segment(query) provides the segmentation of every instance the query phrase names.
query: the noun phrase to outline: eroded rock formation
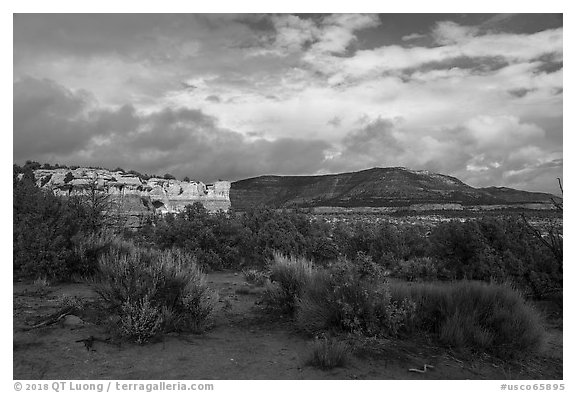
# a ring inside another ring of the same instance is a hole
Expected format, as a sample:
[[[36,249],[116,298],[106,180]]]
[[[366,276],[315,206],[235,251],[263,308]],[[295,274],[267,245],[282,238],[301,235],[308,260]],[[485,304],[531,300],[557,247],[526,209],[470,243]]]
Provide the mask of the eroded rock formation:
[[[205,184],[199,181],[186,182],[173,179],[155,178],[144,180],[137,176],[132,174],[101,169],[85,168],[72,169],[39,169],[34,171],[37,186],[52,190],[55,195],[64,196],[84,195],[94,189],[100,192],[109,194],[114,206],[114,214],[125,216],[128,226],[135,227],[140,226],[143,219],[147,216],[154,213],[175,213],[183,210],[186,205],[200,202],[208,210],[212,212],[220,210],[227,211],[230,207],[230,200],[229,196],[230,182],[224,181],[219,181],[212,184]]]

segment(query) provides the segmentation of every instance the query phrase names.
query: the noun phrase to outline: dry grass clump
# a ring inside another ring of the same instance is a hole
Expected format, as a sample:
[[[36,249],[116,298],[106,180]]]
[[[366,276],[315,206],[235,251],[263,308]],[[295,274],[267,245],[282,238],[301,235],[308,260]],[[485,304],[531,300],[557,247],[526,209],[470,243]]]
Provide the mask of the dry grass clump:
[[[350,350],[347,344],[336,339],[324,337],[322,338],[316,338],[311,345],[310,352],[306,360],[306,364],[325,370],[343,366],[347,363],[350,354]]]

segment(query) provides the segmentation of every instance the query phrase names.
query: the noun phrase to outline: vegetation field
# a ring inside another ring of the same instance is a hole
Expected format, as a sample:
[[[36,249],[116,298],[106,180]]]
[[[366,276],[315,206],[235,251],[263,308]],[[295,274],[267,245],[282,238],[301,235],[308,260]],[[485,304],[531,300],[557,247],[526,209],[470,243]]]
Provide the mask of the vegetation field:
[[[188,205],[182,213],[153,217],[137,231],[119,226],[106,211],[106,196],[59,198],[36,187],[28,172],[14,177],[14,378],[19,379],[150,379],[317,379],[322,378],[357,379],[562,379],[562,345],[563,269],[561,212],[539,225],[523,214],[459,218],[446,216],[434,223],[419,219],[378,216],[377,220],[360,216],[330,217],[302,212],[258,208],[242,213],[208,213],[201,204]]]
[[[504,360],[485,354],[470,356],[432,343],[424,339],[383,339],[365,341],[348,335],[337,336],[340,341],[353,348],[343,366],[330,369],[319,368],[309,363],[315,339],[298,330],[291,318],[269,313],[262,301],[262,288],[250,288],[242,274],[219,272],[207,274],[206,282],[220,294],[211,325],[203,334],[182,333],[165,335],[142,345],[127,340],[95,341],[90,352],[81,341],[92,336],[102,340],[110,337],[110,331],[89,311],[77,312],[83,322],[77,324],[66,319],[44,327],[28,330],[39,320],[58,311],[64,297],[78,298],[88,303],[96,301],[97,295],[88,283],[65,283],[44,287],[38,284],[19,282],[14,283],[14,379],[562,379],[562,328],[552,316],[546,322],[545,347],[539,355],[517,360]],[[425,364],[434,365],[426,373],[410,372],[412,368],[422,370]]]

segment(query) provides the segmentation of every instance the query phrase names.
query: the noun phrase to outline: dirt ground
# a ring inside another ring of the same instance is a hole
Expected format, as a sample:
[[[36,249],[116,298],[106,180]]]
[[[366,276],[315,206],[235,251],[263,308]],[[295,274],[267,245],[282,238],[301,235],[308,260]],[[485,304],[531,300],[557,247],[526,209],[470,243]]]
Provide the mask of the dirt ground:
[[[562,325],[548,323],[545,349],[540,355],[522,361],[506,362],[486,356],[466,356],[426,344],[402,340],[380,341],[377,346],[365,346],[355,351],[346,365],[332,370],[324,371],[305,365],[311,339],[296,331],[288,317],[275,317],[265,312],[260,302],[262,295],[258,288],[249,289],[240,273],[210,273],[207,278],[209,285],[218,291],[220,300],[215,313],[213,325],[206,333],[199,335],[169,335],[156,342],[140,345],[124,342],[94,342],[93,351],[88,351],[80,340],[92,336],[103,339],[109,337],[105,327],[88,322],[89,318],[79,325],[60,322],[49,326],[30,329],[41,317],[57,311],[62,295],[75,296],[85,299],[95,299],[96,295],[88,284],[71,284],[43,287],[29,283],[15,283],[13,292],[14,324],[13,347],[13,379],[195,379],[445,379],[562,379]],[[435,366],[424,373],[410,372],[410,368],[422,369],[425,364]]]

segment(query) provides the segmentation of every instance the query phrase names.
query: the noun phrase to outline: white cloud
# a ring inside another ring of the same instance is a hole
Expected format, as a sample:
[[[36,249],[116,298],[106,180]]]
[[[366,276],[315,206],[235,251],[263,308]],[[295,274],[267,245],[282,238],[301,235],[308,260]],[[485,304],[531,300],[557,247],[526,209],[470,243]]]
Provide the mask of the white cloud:
[[[533,124],[523,124],[514,116],[505,115],[496,117],[486,116],[478,116],[465,122],[464,126],[479,148],[483,150],[493,151],[505,149],[508,155],[511,149],[521,146],[531,142],[537,142],[545,137],[545,131]]]
[[[319,29],[311,19],[303,19],[293,15],[272,16],[271,19],[276,32],[274,45],[278,51],[298,51],[302,49],[303,45],[312,40],[317,36]]]
[[[471,26],[463,26],[451,21],[438,22],[432,32],[434,38],[437,43],[443,45],[448,45],[460,43],[468,40],[476,35],[479,30],[477,27]]]
[[[429,63],[440,63],[464,57],[477,58],[481,62],[483,58],[500,58],[510,63],[525,62],[536,59],[547,54],[553,54],[561,61],[563,46],[562,36],[563,32],[562,28],[544,31],[530,35],[512,34],[488,34],[480,36],[475,36],[466,28],[450,23],[450,28],[443,31],[441,41],[443,45],[435,47],[412,47],[408,48],[398,45],[390,45],[373,49],[359,50],[350,58],[339,58],[328,54],[311,51],[305,54],[303,58],[315,69],[333,76],[339,82],[349,79],[372,78],[386,72],[417,68]]]
[[[427,37],[427,35],[425,34],[413,33],[401,37],[401,40],[404,41],[410,41],[419,39]]]

